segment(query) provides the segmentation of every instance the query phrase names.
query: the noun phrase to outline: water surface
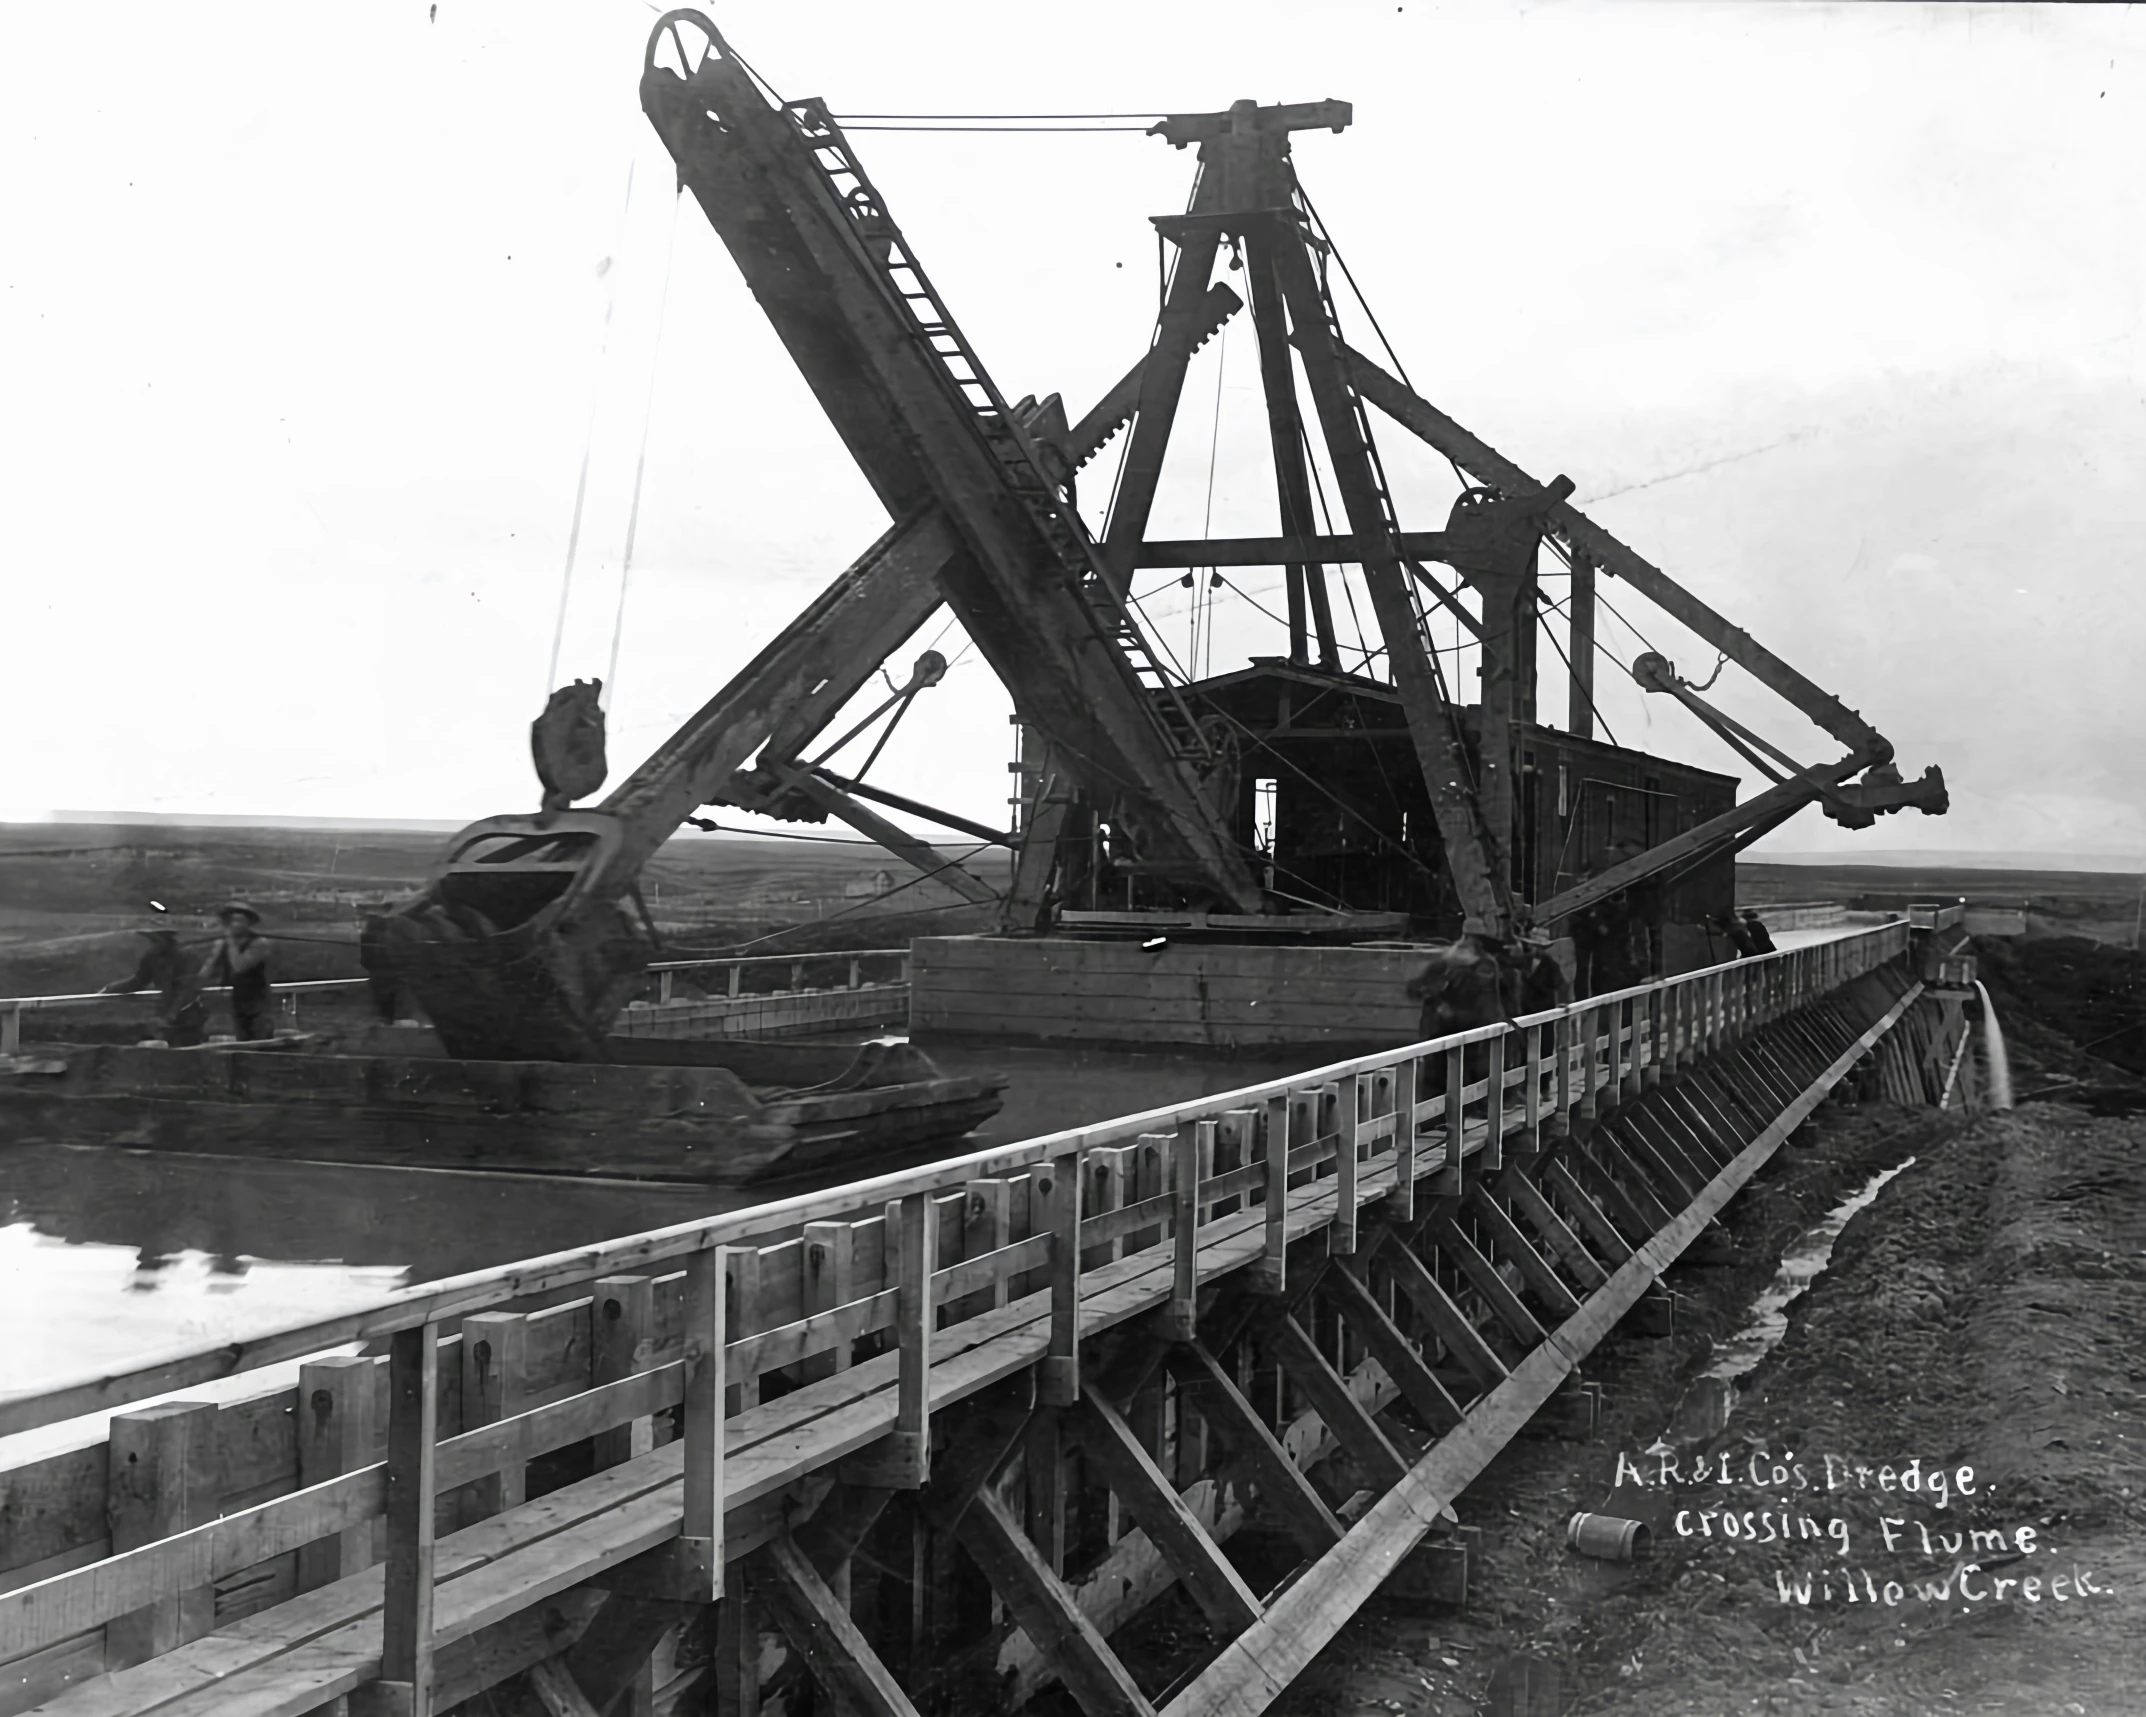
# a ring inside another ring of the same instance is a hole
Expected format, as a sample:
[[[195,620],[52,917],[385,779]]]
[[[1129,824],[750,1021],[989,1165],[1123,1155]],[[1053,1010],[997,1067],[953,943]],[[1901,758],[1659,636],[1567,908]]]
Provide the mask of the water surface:
[[[225,1343],[371,1303],[395,1288],[735,1209],[806,1189],[802,1184],[742,1189],[569,1182],[560,1178],[210,1157],[100,1146],[93,1139],[56,1137],[0,1147],[0,1393],[13,1393],[201,1345]],[[935,1154],[946,1156],[1232,1089],[1331,1060],[1325,1053],[1233,1058],[1186,1054],[962,1046],[929,1051],[949,1074],[998,1069],[1013,1075],[1004,1111],[978,1133]],[[878,1172],[868,1156],[841,1171],[844,1179]]]

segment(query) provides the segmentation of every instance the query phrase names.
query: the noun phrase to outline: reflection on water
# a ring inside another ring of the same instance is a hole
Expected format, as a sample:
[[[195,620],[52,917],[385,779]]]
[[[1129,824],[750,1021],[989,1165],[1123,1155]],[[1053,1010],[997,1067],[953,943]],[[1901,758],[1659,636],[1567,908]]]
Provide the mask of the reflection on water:
[[[205,1342],[225,1342],[374,1301],[395,1287],[683,1220],[743,1202],[742,1195],[692,1189],[568,1185],[529,1177],[432,1173],[51,1144],[13,1147],[0,1154],[0,1389],[13,1392]]]
[[[218,1258],[197,1250],[149,1256],[127,1245],[61,1241],[22,1221],[0,1228],[0,1304],[29,1313],[0,1322],[0,1373],[10,1390],[44,1379],[119,1367],[146,1354],[230,1342],[274,1321],[328,1315],[378,1298],[407,1280],[402,1267],[275,1263],[246,1258]]]
[[[205,1343],[223,1343],[371,1302],[392,1288],[591,1243],[804,1190],[794,1185],[756,1190],[571,1183],[543,1177],[337,1166],[119,1149],[58,1140],[0,1148],[0,1393],[15,1393]],[[979,1134],[932,1154],[945,1156],[1221,1092],[1323,1063],[1330,1054],[1228,1058],[1049,1049],[933,1046],[929,1052],[950,1075],[999,1069],[1013,1075],[1004,1111]],[[842,1169],[842,1178],[860,1178],[880,1166],[865,1158]]]

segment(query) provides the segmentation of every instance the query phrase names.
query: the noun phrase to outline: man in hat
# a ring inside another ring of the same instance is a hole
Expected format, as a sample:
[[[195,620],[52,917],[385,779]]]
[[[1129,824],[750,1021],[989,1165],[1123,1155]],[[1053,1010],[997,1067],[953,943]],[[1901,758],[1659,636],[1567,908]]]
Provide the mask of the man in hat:
[[[1742,924],[1755,954],[1770,954],[1777,950],[1767,927],[1754,908],[1745,908],[1742,913]]]
[[[1647,940],[1634,911],[1633,891],[1626,890],[1599,900],[1571,917],[1566,928],[1575,945],[1576,970],[1574,992],[1576,997],[1594,996],[1634,986],[1645,979],[1644,959],[1635,953],[1635,944],[1644,948]],[[1607,848],[1583,874],[1588,880],[1602,875],[1632,855],[1626,849]]]
[[[257,932],[261,914],[244,902],[228,901],[217,915],[223,933],[202,970],[202,983],[229,985],[235,1033],[241,1042],[266,1040],[274,1036],[271,989],[266,965],[271,943]]]
[[[1710,957],[1714,960],[1746,958],[1755,952],[1743,924],[1732,913],[1718,912],[1705,915],[1701,923],[1708,937]]]
[[[100,993],[119,994],[154,991],[158,998],[155,1013],[155,1036],[172,1048],[200,1045],[206,1038],[206,1008],[201,996],[198,963],[183,950],[176,929],[160,918],[136,933],[146,942],[132,976],[105,985]]]
[[[1432,955],[1425,969],[1405,986],[1405,995],[1421,1004],[1418,1029],[1420,1039],[1426,1041],[1510,1018],[1504,944],[1495,938],[1467,932]]]

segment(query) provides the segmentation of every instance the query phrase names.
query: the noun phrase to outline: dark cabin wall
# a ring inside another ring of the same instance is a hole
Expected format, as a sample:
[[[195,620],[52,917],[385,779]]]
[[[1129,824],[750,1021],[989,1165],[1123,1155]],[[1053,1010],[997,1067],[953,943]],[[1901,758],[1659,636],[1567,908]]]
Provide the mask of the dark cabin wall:
[[[1191,688],[1197,699],[1235,731],[1239,746],[1235,790],[1238,837],[1251,849],[1266,821],[1273,827],[1272,887],[1285,894],[1366,911],[1406,911],[1431,933],[1452,933],[1461,923],[1431,805],[1397,699],[1389,688],[1370,681],[1334,681],[1286,664],[1262,664]],[[1574,884],[1620,840],[1658,844],[1732,808],[1736,783],[1731,777],[1532,724],[1515,726],[1521,780],[1512,845],[1514,892],[1534,904]],[[1724,857],[1672,884],[1666,898],[1669,922],[1690,924],[1733,905],[1733,859]],[[1462,711],[1463,739],[1473,757],[1477,741],[1477,710]]]
[[[1620,842],[1630,840],[1651,848],[1733,808],[1735,797],[1734,778],[1532,725],[1519,732],[1523,787],[1519,796],[1515,883],[1532,902],[1546,900],[1577,883]],[[1725,855],[1675,882],[1666,893],[1668,921],[1693,924],[1734,906],[1734,857]]]

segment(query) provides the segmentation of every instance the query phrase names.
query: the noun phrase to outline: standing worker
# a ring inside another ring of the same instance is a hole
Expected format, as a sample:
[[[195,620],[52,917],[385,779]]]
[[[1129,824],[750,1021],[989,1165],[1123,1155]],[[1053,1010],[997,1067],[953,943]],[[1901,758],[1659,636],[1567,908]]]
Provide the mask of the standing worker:
[[[224,933],[201,972],[204,984],[229,984],[235,1033],[242,1043],[274,1038],[271,990],[266,964],[271,944],[257,932],[261,914],[241,901],[226,902],[217,915]]]
[[[1746,958],[1757,952],[1744,925],[1730,913],[1720,913],[1711,916],[1706,920],[1711,945],[1713,936],[1718,933],[1728,944],[1732,958]]]
[[[1627,890],[1626,898],[1630,921],[1630,956],[1639,973],[1635,981],[1651,981],[1664,976],[1664,948],[1667,899],[1658,877],[1642,879]],[[1638,841],[1624,840],[1614,848],[1615,862],[1622,864],[1641,858],[1646,850]]]
[[[1775,945],[1766,926],[1754,908],[1745,908],[1742,914],[1743,927],[1752,945],[1752,951],[1757,954],[1769,954],[1776,951]]]
[[[1597,971],[1598,962],[1605,947],[1623,933],[1614,898],[1598,901],[1572,916],[1565,927],[1574,944],[1575,969],[1573,990],[1577,999],[1598,993],[1605,987]],[[1606,851],[1581,871],[1581,880],[1586,881],[1601,875],[1615,860]]]
[[[1423,1042],[1510,1018],[1504,944],[1496,938],[1466,932],[1433,955],[1424,970],[1406,985],[1405,995],[1421,1004],[1418,1031]]]
[[[147,941],[132,976],[105,985],[100,994],[122,994],[154,991],[158,998],[155,1011],[155,1037],[170,1047],[193,1047],[206,1041],[206,1008],[200,993],[200,967],[182,948],[177,931],[161,920],[137,933]]]

